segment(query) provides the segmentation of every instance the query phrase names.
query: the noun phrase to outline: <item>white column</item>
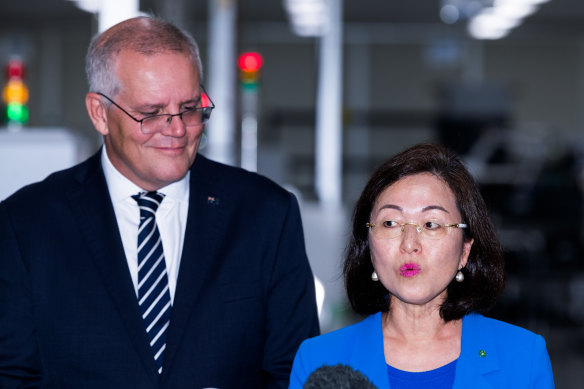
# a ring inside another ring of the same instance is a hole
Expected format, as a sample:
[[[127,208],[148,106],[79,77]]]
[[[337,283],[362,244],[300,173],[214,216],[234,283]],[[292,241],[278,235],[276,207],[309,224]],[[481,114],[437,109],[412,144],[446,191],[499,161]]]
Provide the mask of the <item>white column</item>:
[[[241,127],[241,167],[247,170],[255,172],[257,171],[257,156],[258,134],[258,122],[257,118],[258,100],[258,87],[252,90],[245,90],[245,88],[241,88],[241,110],[242,114]]]
[[[236,0],[209,0],[209,37],[208,52],[209,60],[206,73],[207,77],[206,87],[217,108],[214,111],[210,121],[207,126],[207,132],[208,142],[204,152],[207,157],[227,164],[236,165],[236,157],[235,141],[236,133],[236,109],[235,105],[236,87],[236,52],[235,37],[236,7]]]
[[[320,40],[318,87],[317,96],[316,129],[316,152],[315,181],[316,191],[320,202],[323,206],[337,207],[341,205],[342,199],[342,45],[342,0],[327,0],[329,17],[329,24],[328,28]]]

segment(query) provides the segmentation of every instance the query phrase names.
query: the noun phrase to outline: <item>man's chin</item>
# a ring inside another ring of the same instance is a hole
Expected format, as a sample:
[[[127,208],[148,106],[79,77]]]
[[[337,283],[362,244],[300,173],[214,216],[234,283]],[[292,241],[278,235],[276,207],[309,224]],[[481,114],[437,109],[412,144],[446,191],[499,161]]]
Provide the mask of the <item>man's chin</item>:
[[[183,168],[179,170],[166,171],[162,172],[158,175],[160,181],[168,183],[165,185],[168,185],[172,183],[180,180],[185,177],[188,171],[188,168]]]

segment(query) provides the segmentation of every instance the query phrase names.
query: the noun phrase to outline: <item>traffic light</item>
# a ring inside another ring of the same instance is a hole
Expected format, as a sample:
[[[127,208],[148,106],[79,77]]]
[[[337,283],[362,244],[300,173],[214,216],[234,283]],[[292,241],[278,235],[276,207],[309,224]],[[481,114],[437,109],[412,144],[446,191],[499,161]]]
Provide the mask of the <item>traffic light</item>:
[[[3,89],[2,94],[2,100],[6,106],[5,117],[8,124],[24,124],[28,121],[29,115],[28,109],[26,105],[29,97],[29,92],[25,80],[25,66],[22,60],[18,59],[11,59],[6,66],[5,71],[6,84]]]
[[[262,57],[259,53],[255,52],[246,52],[241,54],[238,61],[238,65],[240,70],[240,81],[243,89],[249,90],[253,90],[257,89],[258,84],[260,76],[260,70],[263,63]]]

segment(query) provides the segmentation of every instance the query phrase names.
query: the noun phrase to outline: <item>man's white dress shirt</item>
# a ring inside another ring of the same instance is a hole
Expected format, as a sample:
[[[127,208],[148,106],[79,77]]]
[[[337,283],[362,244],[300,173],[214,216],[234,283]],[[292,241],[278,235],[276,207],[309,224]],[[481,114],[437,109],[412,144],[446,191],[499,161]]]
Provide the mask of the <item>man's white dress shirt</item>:
[[[165,196],[156,213],[156,220],[162,241],[167,270],[171,300],[173,303],[180,263],[186,226],[188,209],[190,170],[185,177],[178,181],[159,189]],[[145,191],[121,174],[113,165],[108,157],[104,146],[102,150],[101,161],[114,210],[124,249],[128,266],[137,296],[138,290],[137,236],[140,218],[140,211],[137,203],[131,196]]]

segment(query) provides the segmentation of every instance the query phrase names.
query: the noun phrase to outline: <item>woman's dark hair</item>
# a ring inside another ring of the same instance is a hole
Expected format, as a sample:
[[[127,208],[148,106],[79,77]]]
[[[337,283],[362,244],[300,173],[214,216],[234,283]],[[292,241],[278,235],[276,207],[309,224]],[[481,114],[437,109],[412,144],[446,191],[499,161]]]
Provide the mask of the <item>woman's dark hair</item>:
[[[452,281],[447,288],[447,297],[440,310],[441,317],[446,321],[459,319],[471,312],[485,313],[495,303],[503,289],[505,275],[503,253],[484,200],[474,179],[456,155],[445,147],[434,144],[420,144],[411,147],[397,154],[381,165],[372,175],[355,206],[352,223],[352,231],[347,251],[343,270],[346,290],[352,307],[356,312],[364,315],[389,310],[388,291],[381,282],[375,282],[370,279],[374,269],[371,260],[367,227],[372,209],[379,195],[388,187],[404,177],[422,173],[429,173],[443,180],[453,192],[463,222],[469,226],[463,232],[465,241],[474,240],[466,266],[462,271],[465,277],[463,282]]]

